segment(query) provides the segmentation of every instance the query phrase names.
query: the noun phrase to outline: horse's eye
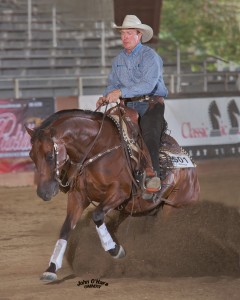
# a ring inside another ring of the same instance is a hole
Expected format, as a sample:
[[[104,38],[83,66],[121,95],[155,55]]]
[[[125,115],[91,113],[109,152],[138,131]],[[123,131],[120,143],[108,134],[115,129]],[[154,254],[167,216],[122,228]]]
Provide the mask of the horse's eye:
[[[46,160],[48,161],[52,161],[54,158],[54,154],[49,152],[49,153],[46,154]]]

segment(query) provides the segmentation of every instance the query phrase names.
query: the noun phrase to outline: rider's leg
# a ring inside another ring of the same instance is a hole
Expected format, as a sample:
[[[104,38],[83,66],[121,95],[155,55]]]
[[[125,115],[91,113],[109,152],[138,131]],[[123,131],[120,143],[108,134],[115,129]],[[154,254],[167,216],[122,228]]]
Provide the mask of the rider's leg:
[[[147,177],[147,181],[145,185],[148,192],[157,192],[161,187],[160,179],[159,176],[160,172],[159,163],[159,150],[161,134],[164,126],[164,103],[150,103],[147,101],[143,102],[131,102],[127,103],[127,106],[137,111],[141,117],[140,121],[140,125],[142,132],[143,139],[146,145],[143,144],[143,151],[145,158],[146,165],[145,170]]]
[[[142,135],[145,143],[149,151],[151,157],[153,168],[157,176],[150,176],[150,178],[146,184],[148,190],[152,192],[157,189],[160,189],[160,178],[159,153],[160,141],[165,122],[164,117],[164,112],[165,108],[163,103],[156,103],[154,106],[149,108],[143,116],[140,121],[140,125],[142,130]]]

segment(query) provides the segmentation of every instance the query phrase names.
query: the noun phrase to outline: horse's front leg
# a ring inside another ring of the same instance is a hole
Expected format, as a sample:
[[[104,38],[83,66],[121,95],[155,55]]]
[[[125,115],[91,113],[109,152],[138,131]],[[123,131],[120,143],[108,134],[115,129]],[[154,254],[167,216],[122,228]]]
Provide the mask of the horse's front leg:
[[[82,200],[78,192],[70,192],[68,195],[67,214],[66,218],[63,224],[61,229],[59,238],[56,243],[54,250],[50,259],[49,266],[45,272],[42,275],[40,279],[44,281],[53,281],[57,279],[57,275],[56,272],[61,268],[64,255],[67,245],[67,243],[71,230],[74,229],[77,223],[83,212],[88,206],[90,202]]]
[[[104,222],[104,219],[105,213],[101,205],[100,203],[93,213],[93,217],[92,215],[93,220],[96,225],[96,229],[100,239],[102,246],[106,252],[107,250],[111,256],[116,259],[122,258],[126,255],[124,250],[122,246],[117,244],[112,238]]]

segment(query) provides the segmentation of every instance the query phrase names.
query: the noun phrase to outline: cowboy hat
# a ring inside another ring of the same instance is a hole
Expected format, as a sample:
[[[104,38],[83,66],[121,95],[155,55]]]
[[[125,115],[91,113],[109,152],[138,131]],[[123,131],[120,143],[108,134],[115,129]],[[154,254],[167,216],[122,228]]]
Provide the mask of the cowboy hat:
[[[145,43],[149,41],[153,36],[153,29],[149,26],[141,23],[141,21],[134,15],[126,15],[126,16],[123,21],[122,26],[113,25],[115,26],[112,26],[116,29],[136,29],[140,32],[142,33],[142,42]]]

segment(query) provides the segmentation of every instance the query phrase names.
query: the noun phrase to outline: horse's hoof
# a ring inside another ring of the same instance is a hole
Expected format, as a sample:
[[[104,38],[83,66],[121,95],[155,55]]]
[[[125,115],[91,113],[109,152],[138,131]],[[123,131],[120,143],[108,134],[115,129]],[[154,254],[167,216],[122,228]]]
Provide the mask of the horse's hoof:
[[[119,250],[117,254],[118,255],[113,256],[114,259],[120,259],[126,256],[126,253],[123,247],[121,245],[119,246]]]
[[[49,272],[44,272],[40,278],[40,280],[44,281],[45,282],[51,282],[57,280],[57,275],[55,273]]]

